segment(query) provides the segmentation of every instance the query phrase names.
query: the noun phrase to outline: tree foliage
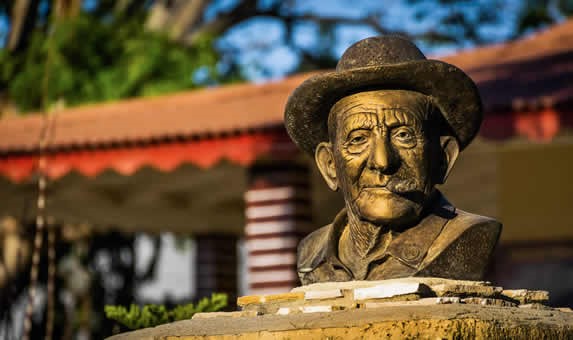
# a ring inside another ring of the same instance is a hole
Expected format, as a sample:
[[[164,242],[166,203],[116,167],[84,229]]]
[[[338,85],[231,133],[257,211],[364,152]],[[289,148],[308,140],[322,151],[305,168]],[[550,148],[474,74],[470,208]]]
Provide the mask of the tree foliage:
[[[133,19],[126,22],[103,22],[89,15],[81,15],[74,18],[62,20],[52,27],[52,31],[48,37],[42,32],[37,31],[32,35],[27,50],[17,53],[11,53],[6,49],[0,53],[0,81],[12,100],[23,110],[32,110],[46,108],[62,98],[67,105],[114,100],[131,97],[161,94],[203,85],[192,76],[201,69],[211,81],[219,81],[216,66],[218,55],[213,46],[213,37],[203,36],[192,47],[184,46],[170,40],[162,34],[144,31],[141,22]]]
[[[23,111],[49,108],[55,101],[62,100],[67,105],[73,105],[139,96],[159,94],[243,79],[247,73],[250,77],[271,77],[294,72],[333,67],[340,53],[340,44],[346,45],[368,34],[398,34],[406,36],[426,46],[461,46],[466,47],[512,39],[530,31],[562,20],[573,13],[572,0],[539,1],[489,0],[408,0],[382,1],[354,0],[351,5],[345,0],[91,0],[15,0],[0,5],[0,13],[5,13],[11,23],[4,50],[0,52],[0,100],[6,96]],[[277,64],[285,63],[285,59],[292,59],[291,64],[276,72]],[[260,27],[257,31],[248,31],[253,26]],[[351,31],[363,33],[347,35]],[[284,51],[278,57],[275,51]]]
[[[190,319],[195,314],[201,312],[213,312],[218,311],[227,306],[227,294],[214,294],[209,298],[203,298],[196,304],[179,305],[174,308],[169,310],[163,305],[146,305],[141,308],[133,303],[128,310],[125,306],[105,306],[105,311],[107,318],[112,319],[133,330],[150,327],[154,327],[158,325],[175,321]]]

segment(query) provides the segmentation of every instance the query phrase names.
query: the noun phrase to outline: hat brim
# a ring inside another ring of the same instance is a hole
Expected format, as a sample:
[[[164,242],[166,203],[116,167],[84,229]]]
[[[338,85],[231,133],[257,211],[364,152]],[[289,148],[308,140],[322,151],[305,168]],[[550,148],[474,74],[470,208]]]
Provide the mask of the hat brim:
[[[327,118],[331,108],[339,99],[354,93],[375,89],[406,90],[415,91],[432,97],[435,103],[454,132],[462,150],[468,145],[478,132],[482,119],[482,106],[480,96],[476,85],[463,71],[452,65],[436,60],[418,60],[409,62],[382,66],[366,67],[325,73],[309,78],[293,91],[287,102],[285,110],[285,126],[291,138],[303,151],[312,154],[319,143],[328,140]]]

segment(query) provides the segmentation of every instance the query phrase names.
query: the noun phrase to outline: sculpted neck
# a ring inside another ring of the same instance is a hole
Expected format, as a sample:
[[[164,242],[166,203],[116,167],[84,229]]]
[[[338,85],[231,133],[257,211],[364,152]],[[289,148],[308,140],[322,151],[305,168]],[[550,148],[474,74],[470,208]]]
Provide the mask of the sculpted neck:
[[[348,223],[341,238],[340,247],[341,247],[340,252],[349,257],[354,256],[364,257],[370,254],[377,245],[380,245],[380,239],[391,231],[387,228],[364,221],[359,220],[356,216],[349,211],[348,216]]]
[[[402,231],[416,225],[420,220],[428,211],[430,207],[438,196],[437,191],[433,191],[431,199],[427,200],[422,214],[414,221],[406,225],[378,225],[361,219],[353,212],[352,207],[347,204],[347,217],[348,221],[340,238],[338,248],[340,260],[354,272],[360,272],[368,269],[358,265],[358,263],[368,263],[367,259],[371,256],[378,254],[385,249],[390,243],[394,234]]]
[[[359,220],[349,213],[348,216],[348,223],[345,227],[340,238],[338,251],[339,258],[343,264],[349,268],[355,278],[364,278],[367,274],[370,261],[368,259],[387,247],[392,239],[392,233],[389,229]]]

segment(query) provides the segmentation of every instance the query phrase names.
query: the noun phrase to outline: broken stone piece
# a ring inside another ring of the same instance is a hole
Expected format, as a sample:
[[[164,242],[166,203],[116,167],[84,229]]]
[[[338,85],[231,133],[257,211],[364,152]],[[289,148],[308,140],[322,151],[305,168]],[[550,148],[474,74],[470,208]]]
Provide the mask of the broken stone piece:
[[[440,284],[438,285],[431,286],[431,288],[438,297],[447,296],[470,297],[468,296],[487,297],[492,297],[497,296],[503,291],[502,287],[489,286],[471,285],[445,284]]]
[[[219,317],[229,317],[233,318],[240,317],[253,317],[258,315],[259,314],[255,311],[236,311],[232,312],[211,312],[197,313],[192,316],[192,319],[205,319]]]
[[[402,295],[398,295],[386,298],[381,298],[364,300],[360,300],[360,302],[372,301],[379,302],[401,302],[416,301],[420,299],[420,295],[418,294],[406,294]]]
[[[517,290],[503,290],[501,294],[511,299],[519,301],[520,304],[539,303],[543,303],[549,301],[549,294],[547,291],[539,290],[515,289]]]
[[[420,292],[421,288],[421,284],[417,283],[389,283],[385,284],[380,284],[375,286],[363,288],[354,288],[354,300],[358,301],[362,300],[375,299],[388,298],[401,295],[414,294]]]
[[[237,306],[244,307],[248,305],[256,304],[260,304],[270,302],[281,302],[294,301],[304,299],[304,293],[291,292],[289,293],[275,294],[269,295],[259,296],[261,295],[242,296],[237,299]]]
[[[281,302],[292,301],[301,300],[305,297],[304,293],[294,293],[290,292],[288,293],[276,294],[263,296],[264,300],[263,302]]]
[[[261,296],[257,295],[250,295],[246,296],[242,296],[237,298],[237,305],[241,307],[243,307],[247,305],[256,304],[262,303],[261,302]]]
[[[507,301],[500,299],[487,298],[475,297],[470,297],[460,300],[464,303],[469,304],[475,304],[492,306],[507,307],[515,307],[517,304]]]

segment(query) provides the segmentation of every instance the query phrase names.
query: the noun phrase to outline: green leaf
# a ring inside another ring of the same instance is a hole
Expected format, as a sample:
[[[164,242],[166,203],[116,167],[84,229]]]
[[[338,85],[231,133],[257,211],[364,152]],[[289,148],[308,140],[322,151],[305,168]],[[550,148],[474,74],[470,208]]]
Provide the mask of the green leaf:
[[[141,15],[113,20],[98,15],[85,13],[72,20],[60,21],[49,30],[39,30],[33,34],[26,49],[15,54],[0,51],[0,88],[5,90],[22,111],[38,110],[62,100],[69,106],[141,96],[157,95],[195,88],[204,84],[196,84],[192,78],[196,70],[206,67],[209,71],[209,84],[237,80],[236,74],[231,75],[228,79],[219,74],[216,66],[220,59],[219,55],[213,47],[214,37],[207,35],[200,37],[195,45],[189,47],[170,41],[165,35],[144,31],[143,24],[145,17]]]
[[[132,330],[151,327],[170,322],[189,319],[196,313],[201,312],[211,312],[218,311],[227,306],[227,294],[215,293],[209,298],[202,298],[196,306],[192,303],[184,305],[177,306],[171,310],[162,305],[146,305],[141,308],[133,303],[128,310],[123,306],[115,306],[109,305],[105,306],[104,310],[107,318],[114,320]]]

